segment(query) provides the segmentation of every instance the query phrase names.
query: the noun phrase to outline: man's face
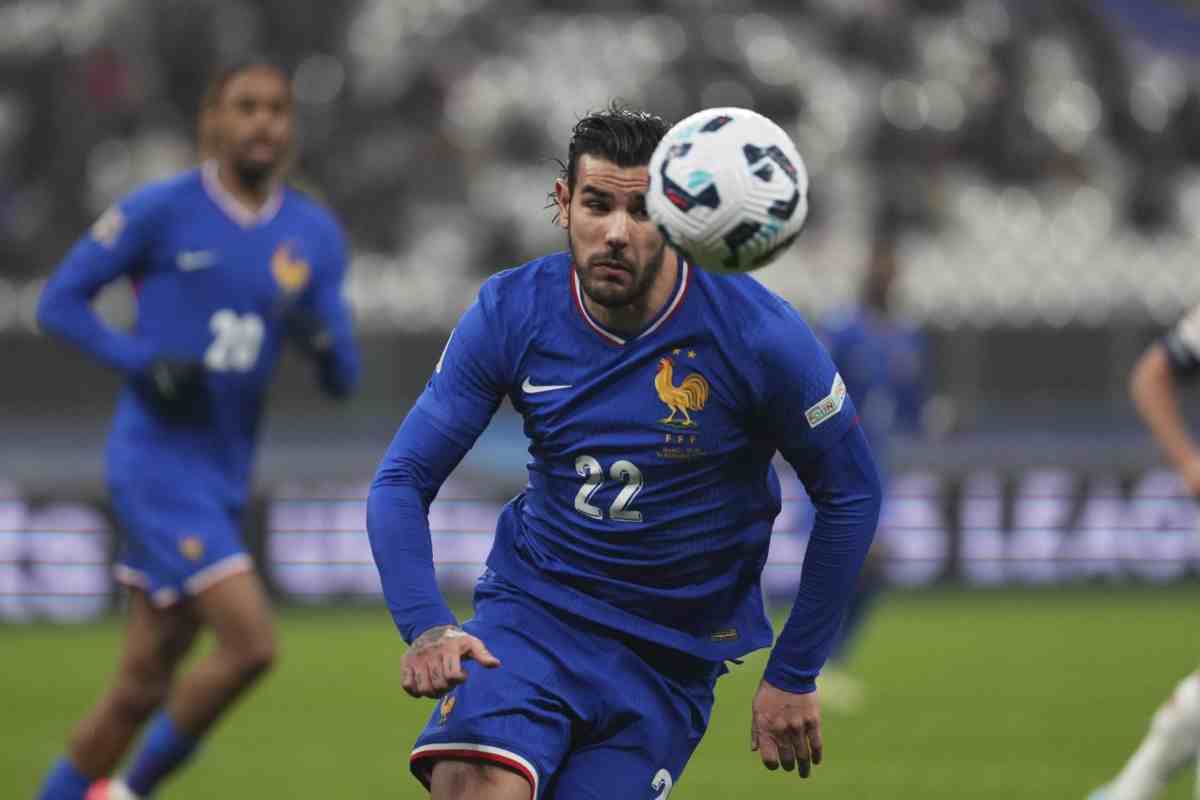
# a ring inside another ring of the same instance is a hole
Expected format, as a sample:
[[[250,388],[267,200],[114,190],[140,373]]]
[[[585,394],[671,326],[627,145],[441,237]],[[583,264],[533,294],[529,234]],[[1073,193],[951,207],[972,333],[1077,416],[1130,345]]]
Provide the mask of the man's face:
[[[285,77],[277,70],[269,67],[253,67],[237,73],[226,85],[214,113],[223,152],[241,178],[253,184],[271,176],[285,160],[291,147],[293,128],[291,96]]]
[[[560,224],[567,230],[570,249],[582,288],[592,301],[604,307],[622,307],[635,303],[646,295],[663,265],[667,245],[646,211],[645,194],[650,184],[647,166],[621,167],[599,156],[586,153],[577,160],[575,190],[570,193],[564,180],[557,181],[556,188]]]

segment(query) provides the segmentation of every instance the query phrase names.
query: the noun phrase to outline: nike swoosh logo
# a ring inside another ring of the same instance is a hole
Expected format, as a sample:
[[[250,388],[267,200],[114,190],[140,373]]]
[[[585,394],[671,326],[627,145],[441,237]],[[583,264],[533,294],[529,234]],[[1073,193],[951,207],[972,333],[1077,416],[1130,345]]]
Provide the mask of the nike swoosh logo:
[[[551,391],[571,388],[571,384],[553,385],[536,385],[531,382],[528,376],[524,380],[521,387],[524,394],[534,394]]]
[[[214,265],[217,260],[216,254],[211,251],[182,251],[177,256],[177,262],[178,268],[182,271],[195,271],[208,268]]]

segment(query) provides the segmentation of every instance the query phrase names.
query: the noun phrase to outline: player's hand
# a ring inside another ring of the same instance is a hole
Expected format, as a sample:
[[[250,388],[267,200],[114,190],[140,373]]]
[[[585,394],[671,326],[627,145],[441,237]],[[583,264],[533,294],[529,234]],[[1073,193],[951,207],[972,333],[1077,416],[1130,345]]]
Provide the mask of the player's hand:
[[[820,764],[823,756],[820,723],[819,702],[817,693],[796,694],[784,691],[763,680],[753,701],[752,716],[751,749],[758,752],[765,767],[773,771],[781,766],[788,771],[798,769],[800,778],[808,778],[812,765]]]
[[[310,356],[320,358],[329,353],[333,345],[333,335],[321,319],[311,312],[300,309],[295,309],[288,313],[285,323],[285,329],[289,337],[298,347],[301,351]]]
[[[432,628],[417,637],[402,658],[402,687],[411,697],[439,698],[468,679],[462,661],[471,658],[484,667],[493,668],[501,666],[501,662],[488,650],[481,640],[467,633],[457,626],[449,625]]]
[[[141,377],[141,384],[148,395],[151,404],[158,412],[171,419],[194,419],[205,411],[207,399],[207,380],[204,366],[200,361],[165,357],[154,360]]]

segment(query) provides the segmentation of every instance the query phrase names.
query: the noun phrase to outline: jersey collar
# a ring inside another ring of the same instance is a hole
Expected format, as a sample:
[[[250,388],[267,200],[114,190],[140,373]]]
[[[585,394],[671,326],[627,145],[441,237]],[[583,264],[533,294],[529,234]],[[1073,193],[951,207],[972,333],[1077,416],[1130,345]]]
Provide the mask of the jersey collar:
[[[588,311],[583,298],[582,287],[572,261],[569,266],[571,290],[574,304],[588,326],[608,343],[619,346],[647,337],[662,326],[677,310],[682,303],[690,283],[690,266],[685,260],[679,259],[680,268],[675,290],[670,300],[653,320],[638,334],[631,339],[614,331],[597,321]]]
[[[245,229],[267,224],[276,216],[282,205],[283,199],[283,190],[277,186],[260,210],[254,211],[248,208],[224,188],[219,179],[217,161],[208,159],[201,167],[202,182],[206,192],[212,201],[233,221]]]

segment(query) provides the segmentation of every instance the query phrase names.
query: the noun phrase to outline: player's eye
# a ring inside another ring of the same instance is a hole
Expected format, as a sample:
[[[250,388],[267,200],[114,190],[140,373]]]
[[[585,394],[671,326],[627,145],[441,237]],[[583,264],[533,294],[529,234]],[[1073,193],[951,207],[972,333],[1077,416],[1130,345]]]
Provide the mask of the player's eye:
[[[584,206],[590,210],[599,211],[603,211],[607,210],[607,204],[599,199],[589,199],[584,201]]]

